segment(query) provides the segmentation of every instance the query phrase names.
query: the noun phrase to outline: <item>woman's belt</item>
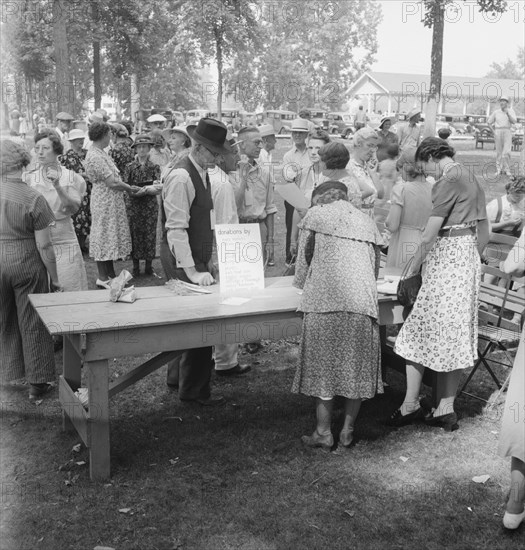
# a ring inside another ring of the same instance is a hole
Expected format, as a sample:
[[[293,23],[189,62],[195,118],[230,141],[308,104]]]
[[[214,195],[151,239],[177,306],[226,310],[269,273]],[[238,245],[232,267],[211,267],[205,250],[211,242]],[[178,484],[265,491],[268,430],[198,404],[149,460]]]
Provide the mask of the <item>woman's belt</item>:
[[[265,218],[246,218],[240,217],[239,219],[239,223],[257,223],[264,222]]]
[[[471,227],[459,228],[455,228],[443,229],[438,232],[438,237],[456,237],[470,235],[476,235],[476,227],[472,226]]]

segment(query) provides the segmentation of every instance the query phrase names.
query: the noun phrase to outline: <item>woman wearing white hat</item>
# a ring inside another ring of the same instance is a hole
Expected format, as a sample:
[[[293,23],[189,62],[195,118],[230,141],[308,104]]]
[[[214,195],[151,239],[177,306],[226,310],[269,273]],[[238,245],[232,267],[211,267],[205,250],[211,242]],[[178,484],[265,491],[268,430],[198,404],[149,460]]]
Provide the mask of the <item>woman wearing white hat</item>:
[[[86,183],[86,192],[82,199],[81,205],[76,213],[72,215],[72,219],[75,231],[82,251],[88,253],[86,242],[88,236],[89,236],[91,224],[90,199],[92,185],[86,177],[84,166],[83,164],[86,157],[87,151],[83,146],[86,136],[82,130],[78,129],[74,129],[69,134],[69,141],[72,147],[65,154],[60,157],[61,164],[66,168],[73,171],[83,177]]]
[[[166,121],[168,120],[162,115],[158,114],[154,114],[147,118],[147,121],[149,125],[150,130],[158,129],[160,130],[164,129]]]

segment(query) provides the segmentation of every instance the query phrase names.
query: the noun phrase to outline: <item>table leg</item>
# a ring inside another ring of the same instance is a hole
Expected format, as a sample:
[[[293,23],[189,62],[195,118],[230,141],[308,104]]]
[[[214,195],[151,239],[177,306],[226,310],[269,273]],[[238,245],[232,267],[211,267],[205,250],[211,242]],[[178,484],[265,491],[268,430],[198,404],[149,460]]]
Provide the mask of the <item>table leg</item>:
[[[64,378],[74,392],[81,386],[81,370],[82,362],[78,350],[80,350],[80,334],[74,334],[72,335],[64,335],[63,340],[64,344],[63,349],[63,374]],[[63,431],[69,431],[75,428],[63,410],[62,414],[63,426]]]
[[[109,375],[108,360],[89,361],[85,365],[88,376],[89,400],[89,411],[88,434],[90,462],[90,476],[92,480],[104,480],[109,478],[110,474],[110,442],[109,419]]]

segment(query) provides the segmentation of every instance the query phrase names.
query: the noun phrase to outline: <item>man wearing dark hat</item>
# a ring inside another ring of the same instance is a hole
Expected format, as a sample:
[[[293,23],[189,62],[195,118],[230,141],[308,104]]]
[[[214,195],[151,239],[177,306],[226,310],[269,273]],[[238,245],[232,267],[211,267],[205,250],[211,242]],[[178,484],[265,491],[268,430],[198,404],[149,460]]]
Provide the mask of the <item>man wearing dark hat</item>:
[[[73,119],[74,120],[73,116],[66,112],[59,112],[56,117],[57,126],[54,130],[59,136],[64,148],[64,153],[71,148],[67,135],[71,127]]]
[[[187,131],[193,143],[190,153],[164,172],[163,177],[164,186],[162,191],[164,228],[161,249],[161,261],[168,279],[172,278],[207,287],[215,282],[212,271],[216,271],[211,262],[213,245],[214,213],[208,169],[215,167],[222,154],[228,154],[231,148],[226,144],[227,128],[223,123],[209,118],[202,118],[196,127],[188,126]],[[167,380],[168,386],[179,389],[179,398],[183,401],[197,403],[201,405],[213,405],[222,402],[222,398],[214,399],[210,398],[210,380],[213,367],[211,346],[185,351],[179,358],[169,363]]]

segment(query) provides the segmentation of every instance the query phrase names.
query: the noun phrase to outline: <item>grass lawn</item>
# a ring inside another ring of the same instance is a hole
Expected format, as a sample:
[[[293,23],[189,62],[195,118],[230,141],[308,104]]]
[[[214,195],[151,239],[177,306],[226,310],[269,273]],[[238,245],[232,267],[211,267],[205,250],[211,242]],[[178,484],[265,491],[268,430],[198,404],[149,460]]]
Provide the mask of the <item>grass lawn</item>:
[[[77,435],[61,432],[61,417],[56,390],[38,406],[27,402],[27,387],[20,383],[1,387],[1,475],[2,501],[0,549],[5,550],[89,550],[98,545],[123,550],[183,550],[424,549],[523,549],[524,528],[509,534],[500,526],[509,485],[509,461],[496,456],[503,403],[488,412],[481,403],[461,395],[456,402],[461,428],[453,434],[419,425],[394,430],[383,422],[400,403],[404,393],[404,376],[388,371],[389,391],[363,404],[356,428],[357,444],[345,455],[303,449],[298,438],[314,430],[313,400],[289,393],[297,359],[297,341],[266,342],[263,350],[255,355],[241,354],[241,362],[252,365],[252,371],[241,379],[214,379],[213,392],[225,396],[228,404],[215,410],[183,406],[165,384],[165,369],[161,369],[111,400],[112,455],[111,460],[112,478],[107,484],[89,481],[88,454]],[[458,160],[473,164],[474,173],[481,177],[489,199],[502,192],[506,178],[493,179],[483,171],[494,158],[494,151],[473,151],[471,143],[458,143]],[[284,207],[278,198],[276,267],[268,269],[268,276],[281,275],[284,269]],[[116,358],[110,371],[114,380],[145,358]],[[487,397],[494,390],[489,379],[480,374],[473,387]],[[138,286],[165,284],[162,278],[140,276],[134,283]],[[90,288],[94,288],[97,268],[87,259]],[[473,483],[472,477],[484,474],[491,476],[485,484]],[[280,160],[287,144],[280,143],[275,160]],[[335,417],[335,433],[340,429],[341,411]],[[119,262],[116,269],[130,268],[131,262]],[[56,354],[58,375],[63,356]],[[158,259],[153,265],[162,277]]]

